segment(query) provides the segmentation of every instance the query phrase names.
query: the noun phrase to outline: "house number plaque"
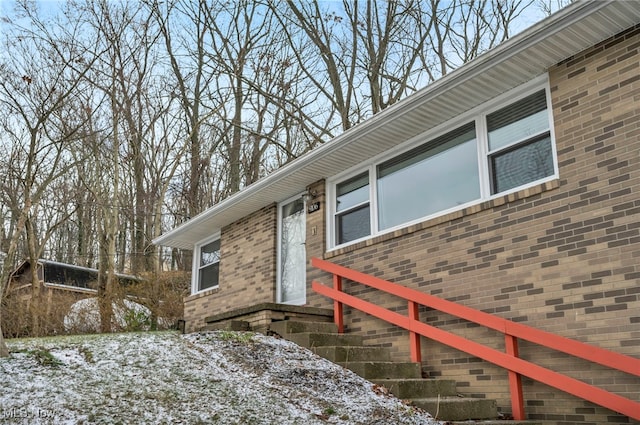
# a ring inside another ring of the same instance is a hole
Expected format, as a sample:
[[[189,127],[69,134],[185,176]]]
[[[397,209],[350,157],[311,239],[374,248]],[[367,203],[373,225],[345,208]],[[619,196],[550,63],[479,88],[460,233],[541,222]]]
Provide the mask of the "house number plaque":
[[[320,202],[315,202],[308,205],[307,208],[308,213],[310,214],[319,210],[320,210]]]

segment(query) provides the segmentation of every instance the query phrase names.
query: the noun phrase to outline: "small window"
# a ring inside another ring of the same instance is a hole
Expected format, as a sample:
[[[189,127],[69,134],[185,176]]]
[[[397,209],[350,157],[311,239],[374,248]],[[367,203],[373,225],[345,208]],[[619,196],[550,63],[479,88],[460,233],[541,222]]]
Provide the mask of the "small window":
[[[217,287],[219,284],[219,273],[220,251],[220,240],[218,239],[200,247],[199,254],[199,265],[197,286],[196,291],[201,291],[210,288]]]
[[[371,234],[369,192],[369,173],[365,172],[336,185],[336,212],[335,216],[336,240],[338,244],[346,243],[367,236]]]
[[[504,151],[491,157],[491,162],[493,189],[493,193],[500,193],[544,178],[554,174],[554,167],[551,143],[551,138],[547,135],[543,137],[526,143]]]
[[[550,176],[554,174],[554,162],[545,91],[541,90],[513,104],[499,110],[487,116],[487,120],[489,147],[489,164],[491,175],[492,194],[496,194],[525,185]]]

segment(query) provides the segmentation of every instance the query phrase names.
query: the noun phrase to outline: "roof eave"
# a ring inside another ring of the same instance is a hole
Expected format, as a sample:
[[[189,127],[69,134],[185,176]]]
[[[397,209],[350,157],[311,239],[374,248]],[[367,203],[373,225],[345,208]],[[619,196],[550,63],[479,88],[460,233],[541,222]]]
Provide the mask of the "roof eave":
[[[584,19],[616,3],[614,0],[607,1],[578,1],[524,31],[410,96],[339,135],[330,141],[273,172],[269,175],[177,227],[153,240],[154,244],[186,249],[192,249],[196,243],[218,231],[224,226],[231,223],[230,219],[222,216],[234,211],[246,215],[271,203],[282,200],[265,197],[260,201],[260,193],[280,183],[290,180],[302,170],[323,159],[358,142],[371,133],[392,120],[399,118],[418,107],[444,95],[451,90],[481,76],[486,72],[516,56],[524,53]],[[531,64],[532,74],[541,75],[552,65],[590,46],[575,43],[570,53],[550,57],[548,64]],[[617,27],[612,22],[609,37],[630,26],[622,24]],[[318,172],[308,178],[307,185],[322,178],[331,177]],[[207,234],[201,234],[195,230],[203,226]],[[294,190],[300,191],[304,189],[302,185]],[[596,40],[592,45],[603,40]],[[247,209],[241,208],[246,204]],[[236,220],[242,217],[237,215]]]

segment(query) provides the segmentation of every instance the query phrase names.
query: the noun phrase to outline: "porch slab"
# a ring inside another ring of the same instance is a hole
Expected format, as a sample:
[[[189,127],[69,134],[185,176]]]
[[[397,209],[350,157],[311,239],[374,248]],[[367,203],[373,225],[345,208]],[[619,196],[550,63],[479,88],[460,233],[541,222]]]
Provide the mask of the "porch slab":
[[[250,306],[236,309],[206,317],[204,320],[206,324],[203,329],[215,324],[225,323],[233,321],[243,321],[248,323],[250,331],[265,332],[269,327],[271,323],[288,320],[303,321],[328,322],[333,322],[333,310],[313,307],[271,303],[260,303]]]

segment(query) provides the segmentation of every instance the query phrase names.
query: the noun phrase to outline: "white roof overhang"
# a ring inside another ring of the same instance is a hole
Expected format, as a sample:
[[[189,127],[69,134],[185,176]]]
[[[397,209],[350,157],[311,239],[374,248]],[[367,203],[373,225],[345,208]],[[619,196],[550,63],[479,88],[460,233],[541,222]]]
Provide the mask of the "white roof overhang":
[[[279,169],[154,240],[154,244],[193,250],[195,244],[241,218],[270,204],[284,200],[301,192],[310,184],[324,178],[328,178],[392,148],[402,142],[431,129],[509,90],[544,74],[551,66],[640,22],[640,1],[599,1],[577,1],[544,20],[406,98]]]

